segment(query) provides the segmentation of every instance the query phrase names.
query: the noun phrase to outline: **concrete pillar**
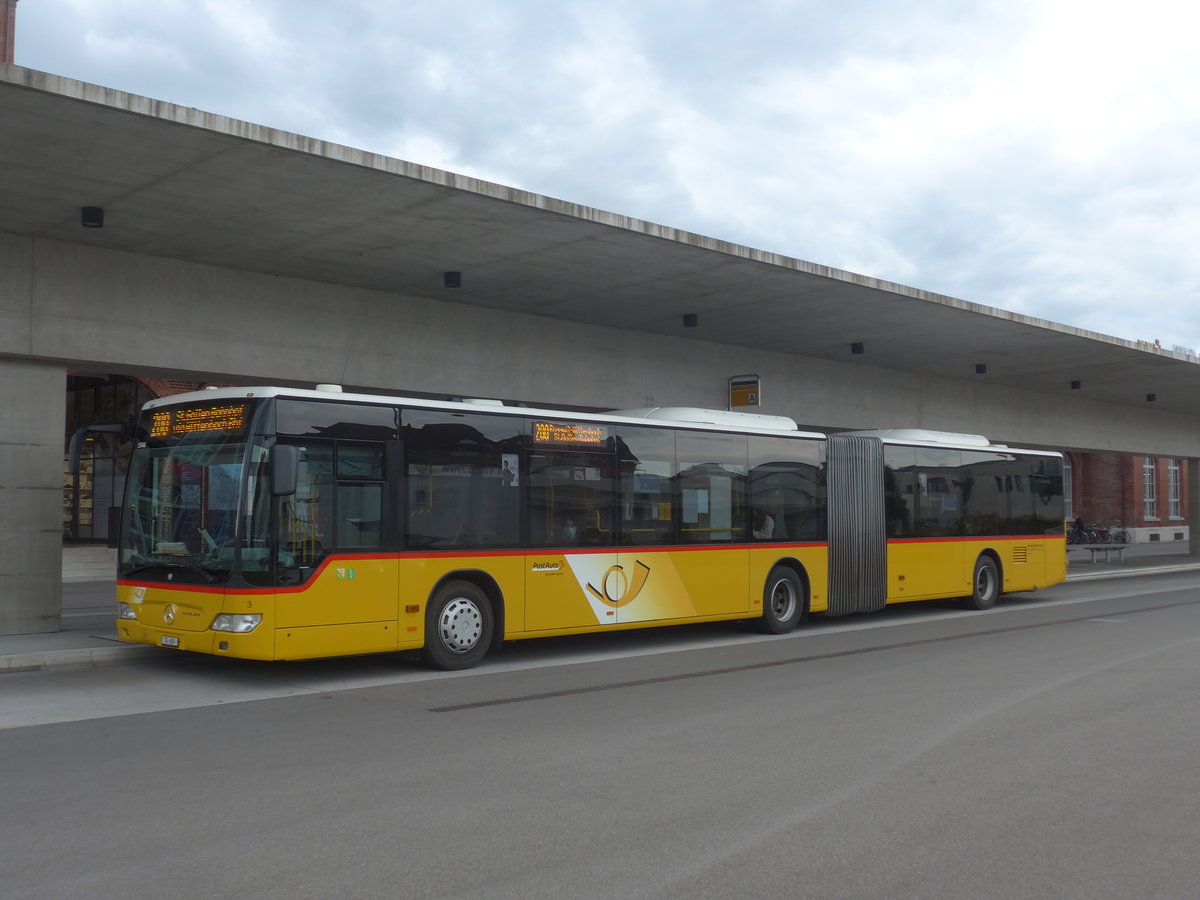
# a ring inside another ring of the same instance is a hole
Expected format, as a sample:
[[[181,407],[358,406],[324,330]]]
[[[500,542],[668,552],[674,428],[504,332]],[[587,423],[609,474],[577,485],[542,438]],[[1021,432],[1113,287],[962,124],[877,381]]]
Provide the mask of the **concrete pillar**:
[[[61,602],[63,463],[65,417],[66,369],[60,365],[0,358],[0,635],[59,631]]]

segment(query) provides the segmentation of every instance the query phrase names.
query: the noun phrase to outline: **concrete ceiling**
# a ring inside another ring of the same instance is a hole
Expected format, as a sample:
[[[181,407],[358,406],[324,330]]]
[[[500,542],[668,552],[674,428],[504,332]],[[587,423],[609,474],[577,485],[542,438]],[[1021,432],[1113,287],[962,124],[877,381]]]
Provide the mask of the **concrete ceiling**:
[[[1200,366],[1193,358],[729,243],[357,150],[0,63],[0,231],[616,327],[880,367],[952,377],[1145,407],[1151,393],[1157,410],[1200,414]],[[81,228],[80,206],[104,207],[105,228]],[[445,289],[442,272],[461,271],[462,288]],[[686,313],[699,315],[699,327],[683,328]]]

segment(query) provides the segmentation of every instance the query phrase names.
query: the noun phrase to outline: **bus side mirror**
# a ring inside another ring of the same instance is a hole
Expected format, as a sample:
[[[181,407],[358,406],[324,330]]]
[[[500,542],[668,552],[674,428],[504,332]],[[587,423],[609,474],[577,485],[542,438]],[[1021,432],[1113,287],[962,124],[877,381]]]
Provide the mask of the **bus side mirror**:
[[[270,490],[272,495],[281,496],[295,494],[297,487],[299,460],[299,449],[296,445],[276,444],[271,448],[270,457]]]

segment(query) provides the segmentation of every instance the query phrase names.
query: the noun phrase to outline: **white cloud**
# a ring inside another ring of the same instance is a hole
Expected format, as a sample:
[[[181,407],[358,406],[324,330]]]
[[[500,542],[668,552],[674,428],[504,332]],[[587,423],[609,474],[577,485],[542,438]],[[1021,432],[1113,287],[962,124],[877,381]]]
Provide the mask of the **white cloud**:
[[[1128,337],[1177,336],[1179,344],[1200,345],[1200,265],[1190,252],[1200,234],[1200,187],[1192,157],[1200,139],[1200,72],[1192,45],[1200,11],[1171,0],[1145,0],[1135,8],[1104,0],[986,0],[968,5],[948,0],[867,0],[837,5],[809,0],[605,0],[448,0],[392,4],[315,0],[110,0],[26,0],[20,5],[17,53],[22,64],[336,141],[991,305]]]

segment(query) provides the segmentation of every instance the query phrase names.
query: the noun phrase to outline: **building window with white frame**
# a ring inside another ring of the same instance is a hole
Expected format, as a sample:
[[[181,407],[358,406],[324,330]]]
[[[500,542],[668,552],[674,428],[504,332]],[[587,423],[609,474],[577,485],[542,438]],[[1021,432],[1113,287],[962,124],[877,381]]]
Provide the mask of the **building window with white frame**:
[[[1169,516],[1173,519],[1182,519],[1181,482],[1181,464],[1179,458],[1170,458],[1168,462],[1168,486]]]
[[[1064,518],[1069,521],[1073,520],[1075,516],[1073,508],[1073,466],[1071,458],[1064,453],[1063,460],[1063,484]]]
[[[1143,457],[1143,493],[1144,511],[1143,518],[1147,520],[1157,519],[1156,460],[1151,457]]]

